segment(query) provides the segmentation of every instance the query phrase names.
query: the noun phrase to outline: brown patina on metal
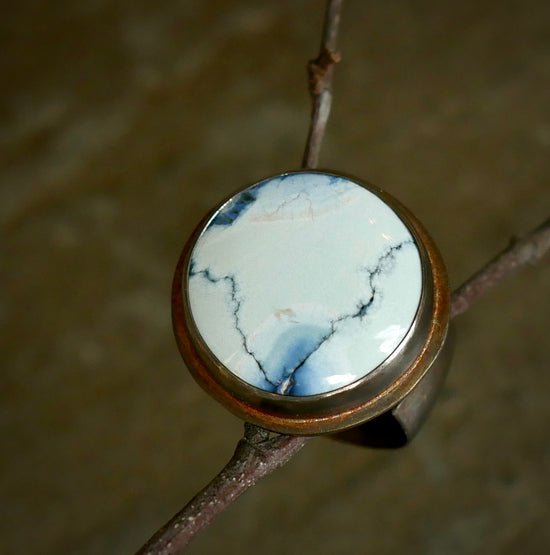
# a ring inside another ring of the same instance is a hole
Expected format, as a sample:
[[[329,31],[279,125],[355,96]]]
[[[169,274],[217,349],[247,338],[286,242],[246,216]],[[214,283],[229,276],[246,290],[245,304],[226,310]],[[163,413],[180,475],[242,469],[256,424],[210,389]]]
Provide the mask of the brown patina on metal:
[[[409,332],[396,351],[377,368],[361,379],[343,388],[325,394],[302,397],[283,396],[258,389],[246,383],[229,371],[208,349],[197,330],[193,320],[187,295],[187,282],[192,249],[211,215],[201,221],[184,248],[177,265],[172,286],[172,311],[174,332],[179,349],[185,363],[196,381],[212,396],[238,417],[272,431],[286,434],[303,435],[336,434],[338,439],[372,445],[395,447],[410,441],[428,414],[443,381],[448,366],[449,348],[443,350],[449,326],[450,296],[446,272],[442,258],[434,242],[418,220],[402,205],[390,195],[373,186],[353,179],[376,194],[400,216],[415,238],[422,259],[423,289],[419,309]],[[385,441],[376,439],[380,434]]]

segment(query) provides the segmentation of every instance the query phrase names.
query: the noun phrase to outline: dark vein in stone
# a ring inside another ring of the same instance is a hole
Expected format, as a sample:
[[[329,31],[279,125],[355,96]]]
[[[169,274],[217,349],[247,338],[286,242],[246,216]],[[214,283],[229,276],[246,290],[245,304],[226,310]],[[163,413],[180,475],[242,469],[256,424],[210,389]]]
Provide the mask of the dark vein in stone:
[[[240,310],[243,302],[238,296],[238,288],[235,277],[231,275],[226,275],[219,277],[215,277],[208,268],[201,270],[196,270],[192,261],[189,272],[190,278],[199,275],[215,285],[223,281],[229,285],[231,299],[233,306],[232,313],[236,329],[240,336],[243,349],[256,363],[266,382],[272,386],[278,394],[290,394],[295,383],[294,376],[306,363],[336,332],[340,323],[354,319],[364,320],[379,294],[375,281],[377,277],[390,270],[388,264],[395,261],[395,254],[408,245],[415,244],[411,238],[393,246],[389,247],[378,259],[374,267],[368,267],[364,268],[368,274],[368,283],[371,293],[369,299],[358,303],[355,311],[330,321],[330,330],[322,336],[317,344],[306,356],[302,358],[288,374],[277,383],[268,378],[268,373],[260,361],[249,347],[246,337],[240,326]]]
[[[201,276],[211,283],[216,284],[223,282],[229,284],[231,300],[233,305],[232,315],[234,320],[235,328],[240,336],[242,346],[245,351],[256,363],[265,380],[274,387],[278,386],[270,380],[265,369],[252,350],[249,348],[246,336],[242,330],[240,324],[240,318],[239,314],[242,304],[242,300],[238,298],[238,289],[235,276],[231,275],[226,275],[219,277],[214,277],[208,268],[201,270],[195,270],[194,262],[191,262],[189,273],[189,277]]]
[[[399,252],[407,245],[414,244],[413,239],[408,239],[394,246],[390,247],[379,257],[375,266],[373,269],[366,268],[368,274],[368,281],[371,292],[371,295],[368,301],[359,303],[355,312],[330,321],[330,331],[322,337],[318,343],[291,371],[281,382],[277,388],[277,393],[282,394],[290,394],[295,382],[293,378],[296,373],[310,358],[317,351],[336,333],[338,324],[345,321],[358,318],[362,321],[366,317],[369,310],[375,301],[378,291],[374,282],[376,277],[388,270],[384,265],[390,260],[395,260],[395,253]]]

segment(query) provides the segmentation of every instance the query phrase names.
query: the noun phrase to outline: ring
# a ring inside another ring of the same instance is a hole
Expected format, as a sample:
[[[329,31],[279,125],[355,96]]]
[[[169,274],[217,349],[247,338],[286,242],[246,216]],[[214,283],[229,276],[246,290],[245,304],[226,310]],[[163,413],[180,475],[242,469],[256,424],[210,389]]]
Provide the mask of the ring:
[[[387,192],[348,176],[324,171],[302,170],[266,178],[233,195],[204,218],[185,245],[176,269],[171,295],[174,332],[183,360],[197,382],[211,395],[240,418],[274,432],[299,435],[335,434],[336,438],[366,445],[396,447],[411,441],[425,419],[441,387],[449,364],[452,341],[448,341],[450,294],[444,263],[434,242],[416,218]]]

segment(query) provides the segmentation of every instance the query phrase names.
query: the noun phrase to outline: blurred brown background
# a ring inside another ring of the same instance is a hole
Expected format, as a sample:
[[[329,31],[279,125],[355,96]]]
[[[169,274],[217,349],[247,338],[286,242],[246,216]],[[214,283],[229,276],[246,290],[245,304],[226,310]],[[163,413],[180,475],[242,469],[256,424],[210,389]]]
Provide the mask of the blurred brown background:
[[[310,113],[304,65],[318,50],[324,2],[309,0],[160,1],[90,0],[50,2],[25,0],[3,3],[1,26],[0,320],[1,366],[0,552],[8,554],[130,554],[222,467],[242,432],[241,424],[199,389],[183,367],[171,333],[169,296],[171,277],[182,243],[202,214],[229,193],[259,178],[299,166]],[[536,554],[547,553],[550,545],[550,349],[548,337],[550,265],[548,261],[507,283],[459,320],[456,358],[444,393],[424,431],[410,447],[398,452],[368,451],[319,439],[310,443],[289,465],[252,489],[193,543],[188,553]],[[340,41],[343,60],[335,72],[335,104],[321,160],[322,166],[354,174],[389,190],[416,213],[441,245],[454,287],[507,244],[511,236],[536,227],[550,212],[550,1],[345,1]]]

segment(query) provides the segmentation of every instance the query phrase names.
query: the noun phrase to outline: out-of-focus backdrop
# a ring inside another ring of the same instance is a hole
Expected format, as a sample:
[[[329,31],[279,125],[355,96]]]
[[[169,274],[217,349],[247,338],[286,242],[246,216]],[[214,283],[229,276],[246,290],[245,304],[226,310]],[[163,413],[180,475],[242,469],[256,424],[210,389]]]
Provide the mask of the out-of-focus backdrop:
[[[184,240],[203,214],[231,192],[261,177],[299,166],[310,113],[304,65],[318,50],[324,5],[319,0],[233,1],[22,0],[3,5],[1,22],[0,296],[1,364],[0,552],[8,554],[131,554],[223,466],[242,432],[242,424],[211,400],[190,378],[180,359],[171,332],[169,297],[172,273]],[[457,321],[457,348],[451,375],[430,421],[410,448],[394,452],[365,450],[320,439],[311,442],[290,464],[252,489],[190,546],[189,554],[227,553],[546,554],[550,545],[550,350],[548,337],[550,266],[547,262],[514,278]],[[538,225],[550,212],[550,8],[548,0],[379,1],[344,1],[340,44],[343,61],[335,70],[335,101],[320,165],[356,175],[389,190],[416,213],[440,244],[454,287],[518,235]]]

